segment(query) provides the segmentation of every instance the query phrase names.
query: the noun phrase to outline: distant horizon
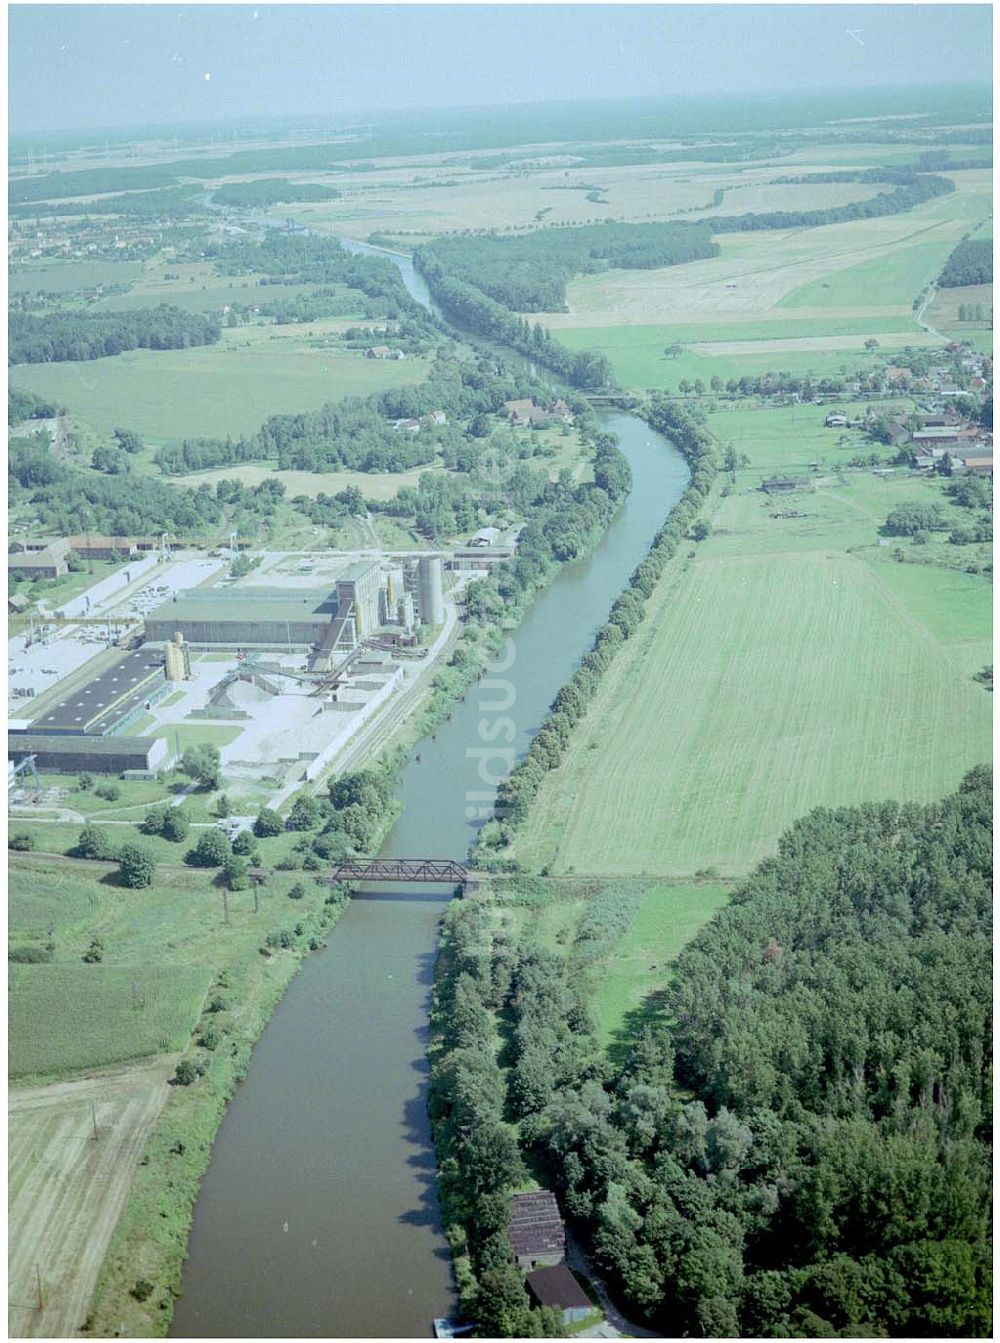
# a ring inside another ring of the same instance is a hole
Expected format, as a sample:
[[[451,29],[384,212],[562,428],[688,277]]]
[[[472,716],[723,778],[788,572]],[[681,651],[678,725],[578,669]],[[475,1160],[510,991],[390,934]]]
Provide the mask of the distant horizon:
[[[992,81],[992,7],[988,4],[760,4],[405,5],[379,4],[59,5],[22,3],[9,5],[9,128],[11,137],[121,132],[128,129],[239,123],[245,119],[346,118],[353,115],[384,116],[388,101],[402,114],[579,103],[582,88],[597,102],[705,99],[985,86]],[[825,89],[812,87],[820,63]]]
[[[849,94],[860,99],[881,94],[918,93],[939,94],[982,91],[990,95],[990,118],[992,114],[992,83],[987,80],[950,80],[938,83],[919,81],[912,84],[875,84],[847,89],[835,86],[818,86],[813,89],[787,88],[766,91],[759,89],[733,89],[668,96],[654,94],[594,96],[589,98],[549,97],[455,105],[431,103],[420,107],[356,107],[336,112],[314,108],[268,115],[250,112],[216,117],[179,118],[157,121],[81,126],[57,126],[33,130],[9,131],[8,144],[32,138],[106,136],[115,135],[120,141],[141,134],[167,134],[172,130],[209,130],[214,127],[235,129],[255,123],[262,130],[272,127],[323,132],[348,129],[352,118],[379,118],[371,124],[396,124],[401,118],[483,113],[545,107],[584,108],[596,105],[621,106],[648,104],[652,107],[703,103],[708,104],[744,97],[756,101],[817,100]],[[926,112],[874,113],[816,123],[828,125],[898,120],[918,122],[923,116],[934,116],[936,109],[928,108]],[[297,127],[294,123],[320,118],[332,124],[328,127]],[[634,138],[651,139],[662,138],[648,133]],[[708,135],[727,134],[727,131],[704,131]]]

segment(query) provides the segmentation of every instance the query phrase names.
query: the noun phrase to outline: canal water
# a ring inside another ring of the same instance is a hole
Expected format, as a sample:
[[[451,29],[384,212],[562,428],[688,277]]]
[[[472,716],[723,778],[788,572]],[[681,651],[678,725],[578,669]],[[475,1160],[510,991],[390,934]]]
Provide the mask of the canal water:
[[[305,961],[254,1050],[248,1074],[226,1112],[198,1200],[172,1332],[174,1337],[428,1337],[433,1317],[449,1314],[454,1305],[448,1248],[440,1227],[434,1157],[426,1113],[428,1012],[439,920],[450,895],[441,888],[390,886],[357,894],[330,935],[329,946]],[[559,687],[568,679],[688,479],[687,465],[672,444],[626,413],[602,415],[632,465],[634,488],[599,547],[586,559],[564,565],[511,638],[495,669],[476,685],[403,770],[398,790],[405,809],[383,845],[382,856],[465,857],[507,762],[489,753],[506,747],[523,754]],[[501,716],[514,726],[497,734]]]

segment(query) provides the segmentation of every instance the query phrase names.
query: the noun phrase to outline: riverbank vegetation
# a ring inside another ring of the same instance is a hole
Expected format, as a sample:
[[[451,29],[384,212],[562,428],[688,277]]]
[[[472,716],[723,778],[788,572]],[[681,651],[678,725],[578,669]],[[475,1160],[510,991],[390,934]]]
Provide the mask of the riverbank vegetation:
[[[678,956],[670,986],[631,1018],[629,1047],[614,1060],[596,1048],[580,966],[583,930],[600,918],[606,897],[598,896],[573,940],[553,949],[505,918],[520,883],[493,903],[456,906],[446,919],[436,1006],[433,1106],[453,1247],[459,1252],[465,1299],[490,1331],[528,1332],[504,1235],[506,1196],[530,1171],[552,1189],[629,1316],[669,1335],[978,1334],[989,1332],[990,1004],[991,775],[979,768],[942,802],[814,811],[786,831],[777,848]],[[489,1185],[476,1184],[464,1167],[489,1124],[495,1133]]]

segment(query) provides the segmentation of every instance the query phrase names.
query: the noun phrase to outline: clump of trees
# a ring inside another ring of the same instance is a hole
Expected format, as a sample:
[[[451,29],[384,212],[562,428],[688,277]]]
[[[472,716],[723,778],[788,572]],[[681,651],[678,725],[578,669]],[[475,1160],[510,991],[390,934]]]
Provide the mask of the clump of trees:
[[[191,746],[184,751],[178,768],[201,788],[207,790],[218,788],[221,782],[221,766],[219,749],[211,744]]]
[[[41,363],[102,358],[139,348],[158,350],[184,348],[216,343],[221,335],[221,325],[213,318],[162,304],[152,308],[107,312],[58,311],[41,315],[12,311],[9,318],[8,364]]]
[[[969,239],[959,243],[948,259],[937,282],[940,287],[956,287],[992,283],[993,249],[991,237],[984,239]]]
[[[11,426],[30,419],[46,419],[55,417],[59,412],[56,405],[33,393],[8,388],[8,425]]]
[[[880,530],[886,536],[913,536],[920,532],[927,532],[948,530],[949,524],[947,516],[941,505],[936,503],[906,503],[898,506],[890,512]]]
[[[266,208],[278,203],[327,201],[339,198],[341,193],[336,189],[316,183],[295,183],[283,178],[266,178],[248,181],[227,183],[215,190],[212,198],[214,203],[233,207]]]
[[[119,883],[123,886],[134,888],[142,888],[151,886],[155,880],[156,866],[155,858],[146,846],[135,842],[126,842],[121,845],[117,853],[119,865]]]

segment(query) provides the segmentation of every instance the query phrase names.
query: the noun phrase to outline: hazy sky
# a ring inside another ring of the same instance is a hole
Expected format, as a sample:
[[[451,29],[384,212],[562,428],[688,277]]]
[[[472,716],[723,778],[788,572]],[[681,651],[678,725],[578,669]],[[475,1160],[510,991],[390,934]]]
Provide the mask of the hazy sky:
[[[990,5],[839,5],[177,5],[10,5],[10,114],[13,133],[316,112],[336,115],[364,109],[448,106],[587,98],[980,81],[990,79],[991,9]]]

